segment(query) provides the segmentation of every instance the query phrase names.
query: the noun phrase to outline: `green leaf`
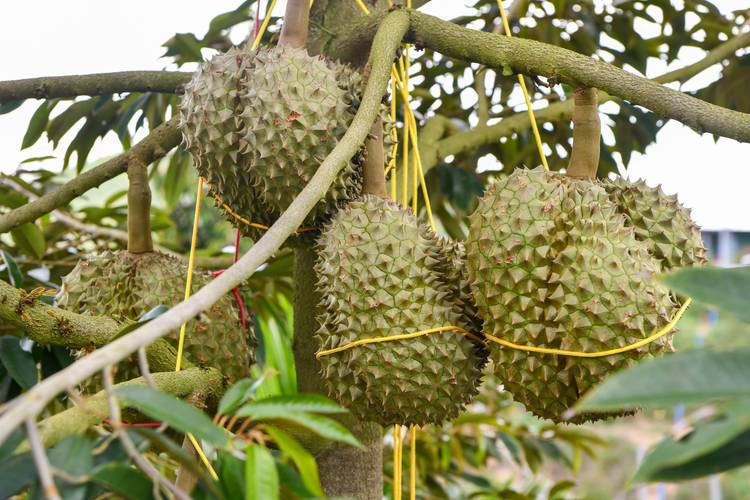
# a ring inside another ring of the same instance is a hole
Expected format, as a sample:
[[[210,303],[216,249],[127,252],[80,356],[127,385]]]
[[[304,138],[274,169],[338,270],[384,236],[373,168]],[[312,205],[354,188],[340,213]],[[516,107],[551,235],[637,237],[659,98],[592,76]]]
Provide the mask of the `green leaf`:
[[[33,223],[26,223],[10,231],[11,237],[18,248],[25,254],[38,259],[43,259],[46,249],[46,241],[40,228]]]
[[[220,478],[219,485],[226,499],[237,499],[245,497],[244,470],[244,465],[242,461],[227,452],[219,451],[216,463],[216,471]]]
[[[116,395],[150,417],[167,423],[176,429],[193,435],[208,442],[217,447],[222,448],[229,444],[229,440],[224,430],[213,423],[209,417],[194,407],[168,394],[143,386],[126,386],[116,389]]]
[[[707,267],[703,268],[684,268],[661,278],[669,287],[677,292],[691,297],[696,301],[715,306],[734,315],[743,322],[750,322],[750,266],[727,268],[729,269]]]
[[[258,445],[252,444],[246,448],[245,477],[245,500],[271,500],[279,498],[279,481],[274,458],[267,449]]]
[[[19,99],[17,100],[13,100],[4,102],[0,104],[0,115],[8,113],[18,108],[24,103],[25,99]]]
[[[324,495],[320,481],[317,465],[313,456],[296,440],[290,435],[280,429],[268,425],[265,430],[276,443],[281,451],[293,461],[298,470],[306,488],[312,493],[323,498]]]
[[[253,396],[256,392],[258,388],[265,380],[267,372],[264,372],[259,378],[246,378],[237,382],[226,391],[219,404],[218,413],[222,415],[228,414],[238,408]]]
[[[0,250],[0,256],[4,262],[6,266],[8,273],[9,281],[12,286],[19,288],[23,285],[23,275],[20,270],[15,260],[9,253],[4,250]]]
[[[712,416],[706,421],[696,423],[693,430],[687,435],[676,441],[671,438],[666,439],[655,446],[645,458],[635,476],[634,482],[665,480],[664,471],[669,470],[668,475],[675,475],[679,469],[683,474],[688,470],[696,470],[692,463],[703,460],[706,455],[713,454],[719,449],[725,447],[732,441],[750,432],[750,401],[741,401],[724,407],[722,413]],[[725,457],[734,463],[733,459],[719,454],[718,460],[723,463]],[[718,471],[714,468],[712,472],[698,473],[702,476]],[[747,461],[750,462],[750,455],[747,455]],[[717,467],[723,467],[717,463]]]
[[[75,102],[49,122],[47,129],[47,136],[53,143],[56,148],[60,140],[70,128],[83,118],[94,110],[97,101],[95,97],[90,99]]]
[[[723,399],[731,400],[750,396],[750,349],[746,348],[729,352],[702,350],[689,351],[667,355],[661,358],[646,361],[634,367],[616,374],[587,394],[575,407],[575,411],[601,411],[643,407],[663,408],[682,403],[698,403]]]
[[[46,127],[48,122],[50,112],[54,107],[57,101],[43,101],[32,116],[28,127],[22,141],[21,149],[25,149],[33,145],[40,138]]]
[[[335,414],[346,413],[346,410],[326,397],[316,394],[294,394],[288,395],[273,396],[249,403],[238,410],[236,415],[243,416],[248,416],[249,414],[260,415],[282,415],[287,412],[308,412],[328,414]]]
[[[32,483],[37,477],[35,464],[30,452],[20,453],[0,462],[0,469],[2,472],[0,475],[0,498],[10,498]]]
[[[50,464],[55,467],[66,472],[73,477],[80,477],[88,474],[92,469],[94,465],[93,452],[94,446],[93,442],[82,436],[75,435],[67,437],[48,452]],[[67,500],[85,500],[87,488],[85,484],[79,484],[67,483],[59,477],[56,481],[62,497]]]
[[[55,156],[49,155],[44,155],[46,156],[33,157],[27,158],[20,162],[21,165],[25,164],[32,163],[40,162],[52,159],[55,159]]]
[[[0,361],[13,379],[17,383],[25,390],[27,390],[37,383],[37,372],[36,363],[31,354],[22,349],[17,337],[4,336],[6,337],[0,337]]]
[[[329,439],[343,442],[356,447],[362,447],[358,440],[340,423],[330,418],[303,412],[281,411],[277,408],[266,407],[256,410],[249,409],[240,415],[259,421],[265,421],[269,422],[278,421],[285,421],[306,428],[322,437]]]
[[[118,463],[109,463],[97,468],[91,475],[91,481],[108,490],[128,500],[148,500],[154,498],[153,493],[153,484],[143,473],[129,466]]]

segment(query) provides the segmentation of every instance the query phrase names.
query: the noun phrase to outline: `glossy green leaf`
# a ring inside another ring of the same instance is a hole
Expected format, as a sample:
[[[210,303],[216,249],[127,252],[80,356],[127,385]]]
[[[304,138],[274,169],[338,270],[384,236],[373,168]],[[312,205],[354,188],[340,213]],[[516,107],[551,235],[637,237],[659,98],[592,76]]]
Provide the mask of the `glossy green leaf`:
[[[91,474],[91,481],[127,500],[149,500],[153,498],[153,483],[140,471],[132,467],[118,463],[109,463],[97,468]]]
[[[29,125],[22,141],[21,149],[27,148],[33,145],[39,138],[46,128],[51,110],[55,107],[56,101],[43,101],[31,117]]]
[[[286,412],[307,412],[329,414],[339,414],[347,411],[336,403],[321,395],[315,394],[292,394],[271,397],[258,400],[250,403],[244,406],[237,411],[237,415],[241,416],[258,415],[282,415]]]
[[[0,338],[0,361],[13,379],[17,383],[25,390],[27,390],[37,383],[37,370],[36,363],[30,352],[25,351],[21,348],[18,337],[5,336]]]
[[[222,415],[229,414],[253,397],[259,387],[265,380],[267,372],[256,378],[246,378],[239,381],[234,384],[226,391],[219,404],[218,413]]]
[[[270,451],[265,448],[258,445],[252,444],[246,448],[245,475],[245,500],[273,500],[279,498],[279,481],[275,461]]]
[[[93,469],[94,463],[93,455],[94,443],[85,437],[78,435],[73,435],[65,438],[48,452],[49,460],[51,465],[66,472],[73,477],[85,476]],[[62,498],[69,500],[82,500],[86,499],[87,488],[86,484],[69,483],[57,477],[56,482]]]
[[[750,397],[750,349],[746,348],[727,352],[704,350],[689,351],[667,355],[661,358],[649,360],[612,376],[586,395],[575,407],[575,411],[602,411],[644,407],[663,408],[682,403],[698,403],[717,400]]]
[[[9,253],[4,250],[0,250],[0,258],[2,258],[7,270],[9,282],[13,287],[20,288],[23,284],[23,275],[20,270],[15,260]]]
[[[687,296],[691,297],[696,301],[715,306],[732,314],[744,322],[750,322],[750,266],[732,268],[685,268],[664,276],[662,280],[672,289]]]
[[[280,429],[269,425],[265,430],[278,446],[281,451],[293,461],[299,472],[302,480],[307,490],[318,496],[323,497],[324,495],[320,481],[317,465],[313,456],[295,439],[290,435]]]
[[[229,442],[227,435],[224,430],[213,423],[209,417],[191,405],[180,400],[171,395],[143,386],[127,386],[116,389],[116,395],[150,417],[167,423],[172,427],[183,432],[191,433],[197,438],[202,439],[217,447],[224,448]]]
[[[245,498],[245,475],[243,462],[238,458],[227,452],[219,451],[215,465],[216,471],[220,479],[219,485],[224,496],[227,500],[232,499],[240,499]]]
[[[725,453],[716,453],[721,449],[730,446],[731,441],[748,439],[745,435],[750,433],[750,401],[740,401],[722,408],[720,413],[695,424],[692,431],[678,440],[668,438],[656,445],[643,460],[634,478],[635,482],[667,480],[680,474],[684,480],[692,473],[707,475],[737,465],[736,459]],[[701,472],[694,466],[694,462],[706,462],[705,457],[710,455],[715,456],[710,471]],[[750,455],[747,455],[747,462],[750,462]]]
[[[33,223],[25,223],[11,231],[11,236],[15,244],[21,251],[27,255],[37,259],[42,259],[46,251],[46,243],[44,235],[39,227]]]
[[[61,139],[69,129],[75,125],[78,121],[86,116],[93,111],[96,105],[96,98],[91,98],[81,101],[75,102],[49,122],[47,129],[47,135],[49,140],[53,142],[53,146],[56,147]]]
[[[346,427],[331,418],[303,412],[283,410],[276,408],[265,407],[257,410],[249,409],[243,412],[243,416],[258,421],[270,422],[279,421],[283,421],[291,423],[307,429],[325,438],[346,443],[358,447],[362,446]]]

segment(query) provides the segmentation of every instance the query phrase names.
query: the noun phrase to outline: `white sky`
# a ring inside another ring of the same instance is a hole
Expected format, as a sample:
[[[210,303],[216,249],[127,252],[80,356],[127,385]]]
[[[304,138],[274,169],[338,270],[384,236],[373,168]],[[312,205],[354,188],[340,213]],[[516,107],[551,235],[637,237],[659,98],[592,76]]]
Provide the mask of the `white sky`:
[[[23,2],[6,2],[0,21],[0,45],[4,48],[0,80],[67,74],[165,68],[167,61],[159,58],[165,50],[160,45],[176,32],[193,32],[200,36],[204,35],[211,17],[236,7],[240,0],[214,0],[210,2],[193,0],[131,0],[127,2],[76,0],[61,2],[27,0]],[[644,178],[651,184],[662,184],[667,193],[677,193],[685,205],[693,208],[694,218],[706,229],[750,230],[750,145],[721,138],[716,144],[710,134],[701,136],[672,121],[659,134],[658,143],[648,148],[646,155],[635,155],[630,165],[629,177]],[[45,168],[59,168],[67,144],[62,144],[55,152],[43,136],[33,148],[18,151],[29,119],[39,103],[29,101],[12,113],[0,116],[0,171],[11,172],[26,158],[54,154],[58,159],[45,162]],[[467,2],[452,0],[433,0],[428,11],[445,19],[458,15]],[[122,149],[113,133],[96,144],[90,156],[92,160],[117,153]],[[750,7],[750,0],[721,0],[718,4],[726,11]],[[670,69],[692,62],[701,54],[686,50]],[[716,67],[695,78],[697,83],[718,75]],[[649,77],[665,71],[657,60],[649,69]],[[277,4],[277,12],[283,12],[283,0]],[[688,90],[694,86],[694,81],[683,87]]]

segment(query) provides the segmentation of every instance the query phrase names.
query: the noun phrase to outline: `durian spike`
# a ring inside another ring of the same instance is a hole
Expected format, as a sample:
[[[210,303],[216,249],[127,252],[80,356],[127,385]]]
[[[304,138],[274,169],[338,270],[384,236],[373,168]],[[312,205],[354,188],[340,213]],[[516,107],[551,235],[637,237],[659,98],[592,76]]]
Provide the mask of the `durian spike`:
[[[363,165],[363,183],[362,190],[363,194],[371,194],[383,198],[387,198],[386,182],[384,165],[385,159],[383,141],[383,128],[382,121],[379,117],[373,125],[369,136],[366,142],[365,155],[365,159]]]
[[[309,22],[309,0],[288,0],[285,12],[283,25],[279,40],[279,45],[297,48],[305,48],[307,42]]]
[[[127,217],[128,237],[128,243],[127,248],[130,253],[145,253],[153,251],[150,220],[151,192],[149,187],[147,166],[142,161],[135,159],[129,162],[127,170],[128,180],[128,213]]]
[[[600,151],[601,126],[597,104],[597,89],[588,87],[577,87],[574,92],[573,131],[573,145],[570,160],[566,172],[568,177],[581,178],[595,178],[599,163]]]

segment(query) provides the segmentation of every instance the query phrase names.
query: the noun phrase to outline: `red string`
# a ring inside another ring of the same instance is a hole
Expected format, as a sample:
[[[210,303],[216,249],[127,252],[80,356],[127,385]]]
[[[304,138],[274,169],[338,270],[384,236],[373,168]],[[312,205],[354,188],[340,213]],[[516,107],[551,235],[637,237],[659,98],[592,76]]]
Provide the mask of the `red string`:
[[[233,288],[232,291],[239,309],[240,311],[240,321],[243,329],[247,329],[247,316],[245,304],[239,292],[238,288]],[[235,248],[233,258],[234,263],[238,262],[241,234],[238,228],[235,237]],[[215,277],[220,275],[226,270],[224,269],[216,271],[211,271],[210,274]]]
[[[259,33],[261,24],[260,21],[261,10],[260,8],[261,4],[261,0],[257,0],[256,8],[256,12],[254,26],[254,36],[257,37],[258,33]]]

